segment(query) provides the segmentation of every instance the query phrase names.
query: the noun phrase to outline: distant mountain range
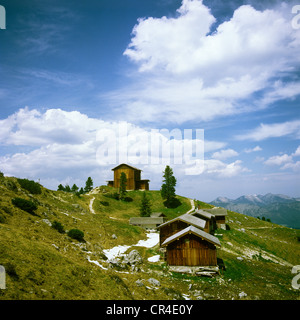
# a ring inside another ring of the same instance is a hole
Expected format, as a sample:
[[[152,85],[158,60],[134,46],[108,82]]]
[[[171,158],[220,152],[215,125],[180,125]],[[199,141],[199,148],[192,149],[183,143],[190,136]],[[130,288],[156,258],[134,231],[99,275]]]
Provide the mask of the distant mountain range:
[[[211,205],[223,207],[229,210],[244,214],[249,216],[260,217],[260,218],[264,217],[271,220],[271,222],[289,227],[294,228],[300,229],[300,198],[293,198],[286,195],[278,194],[273,194],[269,193],[265,195],[244,195],[234,200],[224,197],[219,197],[210,203]]]

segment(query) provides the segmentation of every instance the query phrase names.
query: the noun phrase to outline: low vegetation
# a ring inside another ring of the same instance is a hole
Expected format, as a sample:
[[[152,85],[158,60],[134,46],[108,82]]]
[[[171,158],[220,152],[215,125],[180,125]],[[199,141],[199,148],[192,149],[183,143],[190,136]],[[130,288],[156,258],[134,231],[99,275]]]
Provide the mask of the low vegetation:
[[[144,229],[129,224],[130,217],[140,217],[140,207],[144,192],[140,191],[132,191],[125,193],[132,201],[122,201],[110,196],[118,190],[104,186],[99,187],[78,197],[71,192],[49,190],[41,186],[41,193],[33,193],[20,185],[17,178],[0,177],[0,265],[4,266],[6,271],[6,290],[0,290],[0,299],[20,300],[29,299],[123,299],[166,299],[170,300],[177,299],[249,299],[294,300],[299,299],[299,290],[293,289],[291,283],[294,276],[291,272],[292,267],[299,264],[300,246],[299,239],[300,231],[229,211],[227,219],[228,230],[218,229],[215,234],[220,240],[222,247],[218,251],[220,274],[212,278],[172,272],[163,260],[163,255],[158,245],[152,248],[133,246],[140,240],[146,240],[147,236]],[[128,245],[127,254],[134,248],[141,255],[143,262],[134,270],[129,266],[125,269],[111,268],[105,253],[106,249],[120,246]],[[170,219],[182,214],[191,209],[190,199],[176,195],[181,204],[175,208],[166,207],[159,191],[150,191],[146,193],[151,205],[152,212],[162,212]],[[14,203],[17,198],[33,203],[36,207],[29,212]],[[160,286],[156,287],[148,282],[151,277],[159,281]],[[195,204],[201,208],[213,207],[197,200]],[[148,257],[160,256],[159,262],[149,262]]]

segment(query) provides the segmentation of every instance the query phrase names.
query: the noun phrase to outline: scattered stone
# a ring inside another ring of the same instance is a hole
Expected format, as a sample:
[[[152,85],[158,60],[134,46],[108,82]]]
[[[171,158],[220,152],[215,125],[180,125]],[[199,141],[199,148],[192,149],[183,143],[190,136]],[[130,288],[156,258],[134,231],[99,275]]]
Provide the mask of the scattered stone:
[[[112,239],[117,239],[117,237],[114,233],[112,236]]]
[[[140,280],[138,280],[135,282],[138,287],[143,287],[144,285],[142,281]]]
[[[111,259],[113,260],[109,260],[108,263],[109,263],[108,267],[109,269],[118,268],[122,268],[124,267],[122,263],[119,260],[115,259]]]
[[[149,278],[151,279],[148,279],[148,282],[154,286],[160,286],[160,282],[157,280],[153,278]]]
[[[51,227],[52,225],[52,223],[47,219],[42,219],[42,221]]]
[[[242,298],[247,296],[247,294],[246,293],[242,291],[242,292],[239,293],[239,298]]]
[[[242,261],[243,261],[243,258],[241,257],[237,257],[237,260]]]
[[[123,261],[123,262],[128,264],[131,265],[141,264],[143,261],[142,257],[138,251],[137,250],[133,250],[127,255],[126,255]]]

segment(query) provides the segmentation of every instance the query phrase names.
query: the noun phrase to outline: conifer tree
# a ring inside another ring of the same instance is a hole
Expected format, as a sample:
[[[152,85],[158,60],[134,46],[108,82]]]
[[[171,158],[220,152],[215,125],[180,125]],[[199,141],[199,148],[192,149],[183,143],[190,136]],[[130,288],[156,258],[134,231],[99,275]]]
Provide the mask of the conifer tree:
[[[123,171],[120,176],[120,198],[122,201],[125,197],[126,191],[127,180],[126,175]]]
[[[74,183],[71,189],[72,192],[76,193],[79,189],[77,185],[75,184]]]
[[[173,175],[173,170],[167,165],[164,172],[163,177],[163,183],[161,189],[161,197],[167,201],[165,202],[167,207],[172,206],[172,204],[175,200],[176,195],[175,194],[176,179]]]
[[[140,215],[144,217],[149,217],[151,214],[151,206],[150,199],[147,197],[146,190],[143,194],[140,207]]]
[[[84,190],[86,193],[91,191],[93,188],[93,181],[91,177],[87,177],[89,178],[87,179],[86,184]]]

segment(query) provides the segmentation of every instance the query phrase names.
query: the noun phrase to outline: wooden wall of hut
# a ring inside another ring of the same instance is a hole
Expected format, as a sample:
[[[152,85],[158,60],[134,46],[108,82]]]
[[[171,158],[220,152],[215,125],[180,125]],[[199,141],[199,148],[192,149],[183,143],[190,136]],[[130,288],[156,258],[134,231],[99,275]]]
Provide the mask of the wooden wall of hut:
[[[212,244],[192,234],[188,234],[179,239],[174,241],[167,246],[166,257],[167,262],[169,265],[186,266],[217,266],[217,252],[216,247]]]
[[[118,169],[114,170],[114,186],[115,188],[119,188],[120,186],[120,177],[122,172],[124,172],[126,175],[127,180],[126,185],[126,190],[135,190],[135,181],[136,171],[124,165],[125,166],[120,166]]]

